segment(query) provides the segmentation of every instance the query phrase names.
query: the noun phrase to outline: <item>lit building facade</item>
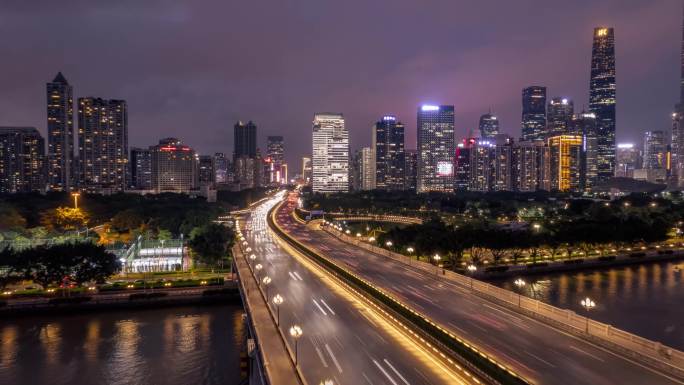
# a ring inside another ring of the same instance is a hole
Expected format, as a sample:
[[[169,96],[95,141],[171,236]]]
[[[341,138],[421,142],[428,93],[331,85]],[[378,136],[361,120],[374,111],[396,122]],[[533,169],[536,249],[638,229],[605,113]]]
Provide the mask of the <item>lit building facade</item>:
[[[132,148],[130,152],[131,182],[131,188],[138,190],[152,190],[153,186],[152,177],[152,153],[150,149],[136,148]]]
[[[547,124],[545,136],[547,137],[570,134],[572,121],[574,112],[574,104],[571,99],[566,98],[554,97],[549,101],[547,109]]]
[[[580,174],[582,178],[581,189],[591,191],[599,181],[598,176],[598,159],[597,155],[598,145],[598,139],[596,127],[596,119],[595,114],[588,112],[582,112],[573,116],[570,132],[570,134],[582,136],[583,143],[582,146],[582,161]]]
[[[529,141],[545,139],[546,121],[546,87],[540,86],[531,86],[522,90],[522,117],[521,124],[523,141]]]
[[[576,192],[581,190],[581,178],[582,136],[576,135],[561,135],[550,137],[548,141],[550,156],[551,184],[551,190]]]
[[[39,192],[45,191],[46,183],[44,176],[45,142],[39,131],[32,127],[0,127],[0,193]]]
[[[478,140],[475,138],[467,138],[457,145],[454,166],[455,171],[454,180],[455,185],[454,186],[455,190],[460,191],[464,191],[468,190],[470,181],[470,153],[473,146]]]
[[[305,184],[308,185],[312,183],[312,164],[311,157],[302,157],[302,178]]]
[[[187,192],[197,188],[198,182],[197,164],[198,160],[195,151],[191,148],[175,138],[161,139],[158,145],[150,147],[152,166],[152,185],[154,192]]]
[[[470,165],[468,190],[473,191],[486,192],[492,190],[494,171],[493,163],[495,155],[496,145],[489,141],[483,140],[479,140],[471,145],[469,153],[470,153],[469,167]]]
[[[643,159],[643,168],[653,170],[667,169],[667,144],[665,140],[664,132],[660,130],[655,130],[653,131],[647,131],[644,136]]]
[[[405,190],[416,191],[417,185],[417,166],[418,168],[417,151],[415,150],[405,150]]]
[[[380,121],[376,122],[372,129],[372,145],[373,155],[375,159],[375,188],[386,190],[403,190],[405,187],[405,161],[404,138],[404,126],[394,115],[385,115]]]
[[[198,180],[199,186],[214,186],[216,182],[215,175],[215,168],[214,157],[210,155],[200,155],[198,158]]]
[[[447,192],[453,191],[454,185],[454,159],[456,147],[454,133],[454,105],[423,105],[418,109],[417,130],[418,137],[417,144],[418,157],[417,184],[417,192],[421,193],[430,191]]]
[[[524,192],[531,192],[539,190],[550,190],[551,186],[550,169],[549,148],[543,140],[535,140],[533,141],[521,141],[516,144],[514,149],[515,153],[515,159],[514,166],[515,170],[516,190]]]
[[[590,92],[589,105],[590,111],[596,115],[597,137],[598,137],[597,146],[598,179],[602,181],[613,177],[615,173],[616,144],[615,140],[616,124],[616,84],[615,63],[614,28],[599,27],[594,29],[590,81]]]
[[[641,168],[641,155],[639,149],[633,143],[619,143],[617,146],[617,160],[616,177],[634,178],[634,171]]]
[[[287,177],[283,171],[284,159],[284,140],[282,136],[267,136],[267,155],[266,160],[268,164],[268,171],[269,183],[274,184],[287,184]]]
[[[376,175],[374,153],[373,149],[370,147],[364,147],[358,151],[358,161],[359,173],[358,171],[359,179],[359,190],[374,190],[376,187]]]
[[[514,143],[513,139],[503,134],[499,134],[494,139],[495,143],[494,153],[492,161],[493,175],[491,186],[493,191],[513,191],[515,188],[515,172],[514,168],[515,160]]]
[[[248,157],[255,158],[257,154],[257,126],[252,121],[248,121],[246,124],[239,120],[234,126],[234,147],[233,158],[235,159],[239,157]]]
[[[222,152],[218,152],[214,154],[214,168],[215,174],[214,179],[216,184],[219,185],[230,183],[229,176],[230,161]]]
[[[498,117],[490,113],[488,113],[481,116],[479,120],[479,131],[481,139],[489,140],[493,140],[499,133],[499,122]]]
[[[349,133],[345,126],[345,121],[343,115],[338,113],[318,113],[314,115],[313,128],[313,146],[312,167],[313,181],[312,188],[314,192],[328,193],[349,191]]]
[[[60,71],[52,82],[47,83],[46,87],[47,95],[47,140],[48,144],[47,151],[47,180],[49,189],[55,191],[70,191],[72,184],[74,142],[73,123],[73,89]]]
[[[115,191],[123,191],[128,184],[129,173],[128,156],[128,113],[126,101],[120,100],[108,100],[92,97],[78,98],[78,149],[79,157],[77,166],[78,170],[78,188],[92,192]]]

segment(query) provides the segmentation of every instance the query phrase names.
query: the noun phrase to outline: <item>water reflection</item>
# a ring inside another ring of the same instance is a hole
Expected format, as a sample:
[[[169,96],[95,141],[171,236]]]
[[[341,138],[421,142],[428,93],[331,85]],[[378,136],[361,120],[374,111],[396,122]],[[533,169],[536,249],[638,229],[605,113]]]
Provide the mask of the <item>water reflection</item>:
[[[626,330],[664,343],[684,351],[684,309],[681,305],[684,301],[683,269],[675,267],[682,262],[666,263],[623,267],[604,270],[554,274],[525,278],[530,283],[529,290],[526,294],[559,307],[572,309],[583,315],[579,301],[589,295],[598,305],[592,312],[592,317]],[[494,283],[508,289],[513,289],[515,277],[506,281]]]
[[[241,321],[242,308],[237,307],[211,306],[207,307],[186,307],[125,312],[110,312],[76,315],[27,317],[0,320],[0,384],[32,385],[49,384],[172,384],[239,384],[239,352],[244,342],[244,326]]]

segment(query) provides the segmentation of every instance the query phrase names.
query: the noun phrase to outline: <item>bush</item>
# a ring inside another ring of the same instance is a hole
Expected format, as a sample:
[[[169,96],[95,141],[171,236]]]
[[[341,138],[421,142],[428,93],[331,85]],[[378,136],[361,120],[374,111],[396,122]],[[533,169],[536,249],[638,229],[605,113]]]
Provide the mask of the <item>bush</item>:
[[[93,298],[92,297],[86,296],[80,296],[76,297],[66,297],[52,298],[47,302],[50,304],[56,305],[67,304],[77,304],[84,303],[89,301]]]
[[[0,301],[0,307],[3,307],[7,305],[7,301],[1,300]]]

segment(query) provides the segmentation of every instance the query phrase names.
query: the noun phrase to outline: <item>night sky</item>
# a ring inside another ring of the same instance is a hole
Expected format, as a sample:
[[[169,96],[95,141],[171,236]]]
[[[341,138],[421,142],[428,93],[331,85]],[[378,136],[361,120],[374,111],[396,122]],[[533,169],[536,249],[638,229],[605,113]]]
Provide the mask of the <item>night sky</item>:
[[[530,84],[547,85],[549,96],[572,97],[577,110],[588,103],[592,27],[603,25],[615,27],[617,58],[617,140],[640,143],[643,131],[655,129],[669,130],[669,115],[679,96],[679,57],[682,17],[681,0],[481,0],[475,1],[333,0],[209,0],[181,1],[129,0],[105,1],[3,0],[0,6],[0,125],[30,125],[46,131],[45,84],[60,70],[74,87],[74,97],[93,96],[128,100],[130,146],[149,146],[165,136],[177,136],[204,154],[221,151],[232,154],[232,125],[239,119],[258,123],[260,147],[264,149],[266,135],[285,135],[286,156],[293,173],[300,169],[299,157],[311,152],[311,122],[315,111],[344,112],[354,149],[370,144],[370,125],[384,114],[395,113],[407,126],[407,148],[415,148],[416,108],[423,102],[455,104],[458,139],[477,124],[479,116],[491,109],[499,116],[504,132],[520,136],[520,90]]]

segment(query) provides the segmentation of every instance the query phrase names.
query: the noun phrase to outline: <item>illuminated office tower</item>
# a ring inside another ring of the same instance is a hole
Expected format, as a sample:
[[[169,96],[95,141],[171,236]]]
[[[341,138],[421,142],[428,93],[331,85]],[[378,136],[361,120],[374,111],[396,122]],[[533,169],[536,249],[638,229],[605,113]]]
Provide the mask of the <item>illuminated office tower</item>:
[[[665,141],[664,132],[660,130],[656,130],[654,131],[647,131],[644,136],[643,159],[643,168],[652,170],[659,169],[666,169],[666,163],[667,145]]]
[[[477,142],[477,138],[467,138],[457,145],[454,166],[454,184],[455,190],[462,191],[468,190],[470,181],[470,153],[474,144]]]
[[[468,190],[473,191],[486,192],[492,189],[494,174],[494,162],[496,146],[492,142],[484,140],[479,140],[472,144],[469,151],[470,155],[469,166],[470,166]]]
[[[198,178],[199,186],[214,186],[216,179],[214,157],[210,155],[200,155],[198,158]]]
[[[499,122],[498,118],[490,113],[488,113],[481,116],[479,120],[479,126],[480,138],[487,140],[493,140],[499,133]]]
[[[72,185],[74,139],[73,134],[73,89],[60,71],[52,82],[47,83],[46,87],[47,95],[47,140],[48,144],[47,151],[47,180],[49,189],[55,191],[69,191]]]
[[[405,190],[416,191],[417,185],[417,150],[405,150]]]
[[[531,192],[539,190],[550,190],[550,171],[549,148],[542,139],[533,141],[521,141],[517,143],[514,148],[515,153],[514,168],[515,170],[516,190],[526,192]]]
[[[417,130],[417,149],[418,153],[417,192],[421,193],[430,191],[451,192],[454,188],[454,170],[453,165],[455,153],[454,122],[454,106],[450,105],[423,105],[418,109]]]
[[[515,187],[514,158],[514,142],[512,138],[504,134],[498,134],[494,139],[494,153],[492,161],[493,176],[491,186],[492,190],[497,191],[513,191]]]
[[[582,150],[582,136],[578,135],[561,135],[550,137],[548,141],[550,156],[551,184],[551,190],[576,192],[581,190],[581,178],[580,174]]]
[[[313,154],[312,159],[313,191],[326,193],[349,192],[349,133],[345,126],[345,121],[343,115],[338,113],[318,113],[314,115],[313,128]]]
[[[312,164],[311,157],[302,157],[302,178],[305,184],[308,185],[312,182]]]
[[[549,101],[547,109],[547,117],[546,138],[561,135],[570,134],[571,129],[570,129],[574,111],[574,105],[572,101],[567,98],[554,97]]]
[[[616,121],[616,84],[615,63],[614,28],[599,27],[594,29],[591,65],[589,106],[591,112],[596,115],[597,137],[597,148],[598,180],[602,181],[613,177],[615,172],[615,164],[616,148],[615,143]]]
[[[197,165],[198,161],[195,151],[191,148],[175,138],[166,138],[159,141],[158,145],[150,147],[152,168],[152,187],[157,193],[162,192],[188,192],[197,187],[198,181]]]
[[[239,120],[234,126],[234,147],[233,158],[236,159],[242,157],[255,158],[257,155],[257,126],[252,121],[248,121],[246,124]]]
[[[634,178],[634,171],[641,168],[641,154],[637,147],[631,143],[617,143],[617,160],[616,177]]]
[[[45,148],[45,141],[38,131],[32,127],[0,127],[0,193],[37,192],[45,192],[44,168]]]
[[[684,20],[683,18],[682,31],[682,35],[680,57],[680,98],[679,103],[675,105],[675,111],[672,115],[671,146],[671,186],[678,189],[684,189]]]
[[[136,148],[132,148],[130,152],[130,173],[131,177],[130,184],[131,188],[138,190],[152,190],[152,153],[150,149]]]
[[[214,154],[214,169],[215,173],[214,180],[217,185],[224,184],[228,183],[229,169],[230,164],[228,159],[223,152],[218,152]]]
[[[398,121],[396,117],[391,115],[385,115],[380,121],[376,122],[372,129],[372,147],[375,165],[375,188],[385,190],[403,190],[405,187],[405,164],[404,141],[404,125]]]
[[[540,86],[530,86],[522,90],[522,119],[521,124],[523,140],[529,141],[541,139],[545,139],[544,135],[546,128],[546,87]]]
[[[359,178],[359,190],[372,190],[376,188],[376,181],[375,162],[373,154],[373,149],[369,147],[364,147],[358,151],[358,164],[359,170],[358,174]]]
[[[282,169],[284,162],[284,141],[282,136],[267,136],[267,156],[266,160],[269,166],[269,183],[276,184],[287,184],[287,182]]]
[[[78,182],[79,188],[92,192],[123,191],[127,185],[129,176],[128,149],[127,103],[122,100],[108,100],[92,97],[78,98],[78,148],[79,152],[78,167]]]
[[[570,132],[571,135],[579,135],[583,137],[582,152],[582,157],[580,173],[582,180],[581,189],[586,190],[590,190],[594,188],[598,182],[598,160],[597,155],[598,139],[596,127],[596,121],[595,114],[585,111],[574,115],[571,123]]]

